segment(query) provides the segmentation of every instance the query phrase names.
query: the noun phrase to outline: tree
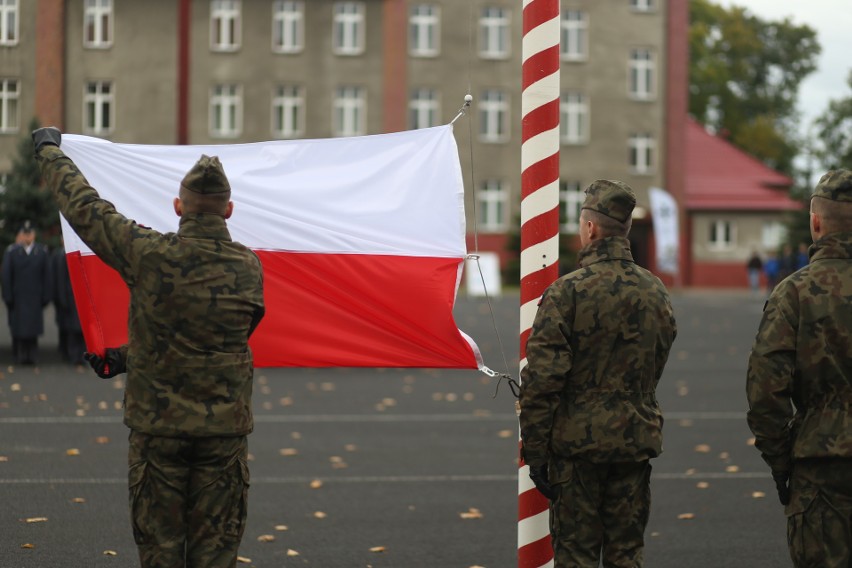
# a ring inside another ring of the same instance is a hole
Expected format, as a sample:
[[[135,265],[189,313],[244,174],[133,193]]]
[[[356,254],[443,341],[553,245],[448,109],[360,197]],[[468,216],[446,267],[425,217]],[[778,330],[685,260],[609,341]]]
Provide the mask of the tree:
[[[806,25],[794,25],[791,20],[773,21],[762,20],[741,7],[734,6],[728,9],[706,0],[691,0],[689,40],[690,54],[689,83],[689,112],[700,122],[726,137],[735,145],[779,171],[792,175],[798,145],[796,104],[800,84],[805,77],[815,70],[821,49],[814,30]]]
[[[822,148],[816,152],[826,169],[832,169],[841,168],[852,169],[852,92],[844,98],[830,101],[827,110],[815,120],[818,131],[818,136],[822,143]],[[847,77],[847,83],[852,91],[852,70]]]
[[[0,229],[0,250],[5,250],[6,246],[13,242],[18,228],[25,220],[30,220],[40,232],[41,241],[53,245],[58,239],[59,218],[57,208],[49,192],[41,188],[41,176],[35,158],[31,136],[28,134],[19,141],[16,158],[14,158],[11,170],[6,177],[3,189],[0,195],[0,212],[3,220]],[[30,124],[28,132],[40,127],[35,118]]]

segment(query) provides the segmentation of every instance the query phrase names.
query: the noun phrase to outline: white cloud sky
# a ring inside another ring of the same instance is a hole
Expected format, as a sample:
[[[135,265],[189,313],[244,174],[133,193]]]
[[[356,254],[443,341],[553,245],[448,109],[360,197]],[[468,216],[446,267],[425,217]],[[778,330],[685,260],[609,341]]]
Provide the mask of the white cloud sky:
[[[717,4],[727,7],[734,5],[743,7],[753,14],[765,20],[780,20],[789,17],[795,24],[806,24],[815,29],[822,51],[818,61],[818,69],[801,83],[799,94],[799,108],[803,115],[802,127],[805,131],[809,123],[826,109],[829,100],[849,96],[852,92],[846,81],[852,67],[852,0],[712,0]]]

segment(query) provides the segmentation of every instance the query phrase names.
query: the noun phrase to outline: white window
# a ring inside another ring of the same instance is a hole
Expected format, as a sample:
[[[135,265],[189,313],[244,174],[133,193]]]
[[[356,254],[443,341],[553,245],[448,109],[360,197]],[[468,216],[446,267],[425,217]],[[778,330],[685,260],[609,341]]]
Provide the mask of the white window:
[[[276,87],[273,93],[272,106],[272,135],[279,138],[296,138],[304,134],[305,110],[305,102],[304,89],[297,85],[282,85]]]
[[[272,50],[277,53],[298,53],[304,49],[304,1],[288,1],[278,0],[273,3],[272,22]]]
[[[729,220],[715,220],[710,222],[709,231],[709,237],[708,244],[711,249],[728,249],[733,247],[736,241],[735,228],[734,223]]]
[[[111,46],[112,42],[112,0],[85,0],[84,9],[84,35],[83,39],[84,47],[91,48],[107,48]]]
[[[478,218],[479,230],[487,232],[502,232],[507,228],[508,208],[508,200],[509,194],[508,189],[502,181],[491,179],[480,183],[477,194],[478,208]]]
[[[438,56],[440,49],[440,15],[438,6],[431,4],[416,4],[411,7],[409,31],[409,49],[410,55],[420,57],[429,57]]]
[[[503,7],[485,7],[482,11],[479,23],[480,33],[480,56],[489,59],[502,59],[508,57],[510,48],[509,11]]]
[[[787,241],[787,228],[783,222],[776,220],[764,222],[762,228],[762,237],[761,242],[763,248],[773,250],[780,248],[783,243]]]
[[[240,135],[242,127],[242,94],[240,86],[235,84],[220,84],[214,86],[211,92],[209,110],[210,108],[210,136],[220,138],[232,138]]]
[[[88,81],[84,88],[84,96],[83,129],[86,134],[106,135],[112,132],[114,128],[115,104],[113,85],[111,81]]]
[[[639,12],[650,12],[655,10],[655,0],[630,0],[630,6],[631,10]]]
[[[0,45],[16,45],[18,42],[18,15],[19,11],[18,4],[18,0],[0,0]]]
[[[504,142],[509,140],[509,99],[507,94],[500,90],[492,89],[484,91],[479,104],[480,126],[480,139],[484,142]]]
[[[333,134],[340,137],[364,135],[366,131],[366,96],[365,91],[362,87],[346,86],[337,89],[334,100],[333,119]]]
[[[571,10],[563,10],[561,20],[561,59],[568,61],[585,61],[588,57],[588,16],[586,12]]]
[[[357,55],[363,53],[365,38],[365,11],[364,2],[335,2],[334,6],[333,29],[333,51],[339,55]]]
[[[409,106],[410,114],[410,126],[413,129],[426,128],[439,125],[440,115],[440,107],[437,94],[434,89],[420,88],[413,91]]]
[[[211,51],[234,51],[239,49],[241,40],[241,5],[240,0],[211,0],[210,22],[211,26],[210,41]]]
[[[629,164],[631,172],[637,174],[648,174],[654,172],[655,164],[655,156],[656,144],[654,138],[649,134],[632,134],[629,139]]]
[[[629,72],[629,94],[633,99],[648,100],[655,98],[655,64],[653,50],[643,48],[630,49]]]
[[[560,135],[561,141],[565,144],[583,144],[588,142],[589,132],[589,106],[585,95],[577,92],[567,92],[562,95],[560,103]]]
[[[17,79],[0,79],[0,132],[5,133],[18,132],[19,128],[19,83]]]
[[[584,202],[585,194],[582,189],[579,181],[560,181],[559,196],[561,206],[560,209],[560,224],[562,233],[575,234],[579,233],[579,221],[582,203]]]

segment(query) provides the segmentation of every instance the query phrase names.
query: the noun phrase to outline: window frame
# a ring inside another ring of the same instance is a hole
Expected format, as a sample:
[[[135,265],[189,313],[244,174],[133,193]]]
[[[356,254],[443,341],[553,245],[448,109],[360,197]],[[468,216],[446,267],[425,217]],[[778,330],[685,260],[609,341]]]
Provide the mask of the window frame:
[[[569,90],[563,92],[560,97],[560,142],[565,145],[583,145],[588,144],[590,136],[590,107],[587,95],[581,91]],[[581,100],[573,101],[568,99],[576,96]]]
[[[243,110],[244,106],[242,86],[238,83],[218,83],[211,86],[209,96],[209,118],[208,127],[210,137],[216,139],[232,139],[237,138],[242,134],[243,124]],[[216,125],[217,118],[220,123],[218,129]],[[223,92],[226,88],[229,92]]]
[[[730,219],[719,218],[709,220],[707,240],[708,249],[715,251],[725,251],[735,249],[737,240],[737,226],[736,222]],[[722,233],[728,237],[726,240],[719,241],[719,228],[723,228]]]
[[[412,89],[409,101],[409,129],[417,129],[426,128],[441,125],[441,113],[440,97],[437,89],[426,87],[420,87]],[[421,97],[420,95],[428,93],[429,97]],[[423,122],[424,115],[426,117],[425,124]]]
[[[657,146],[655,137],[650,133],[637,133],[631,134],[628,141],[629,153],[628,165],[632,174],[641,175],[651,175],[656,172]]]
[[[113,43],[114,19],[113,0],[84,0],[83,5],[83,26],[82,31],[83,47],[86,49],[108,49],[112,47]],[[89,40],[88,35],[90,24],[94,34],[93,39]]]
[[[272,30],[271,39],[273,52],[280,54],[295,54],[303,52],[305,47],[305,2],[301,0],[275,0],[272,5]],[[294,8],[288,11],[287,8]]]
[[[655,0],[629,0],[629,4],[631,12],[642,13],[652,13],[657,11],[657,6]]]
[[[489,178],[479,182],[476,195],[477,203],[477,229],[482,232],[489,233],[498,233],[505,232],[508,228],[509,206],[510,189],[506,181],[496,178]]]
[[[348,137],[365,135],[367,131],[367,91],[365,87],[354,85],[343,85],[336,88],[334,98],[332,102],[332,136],[337,137]]]
[[[361,1],[348,0],[334,2],[332,7],[333,11],[332,24],[332,50],[335,55],[342,56],[359,56],[365,52],[366,30],[366,9],[365,2]],[[347,7],[357,9],[353,12],[338,11]]]
[[[492,88],[483,90],[479,103],[479,119],[480,125],[479,140],[484,143],[507,143],[510,139],[510,115],[511,107],[509,94],[503,89]],[[492,95],[499,95],[496,100],[492,100]],[[493,132],[495,124],[497,132]]]
[[[21,81],[16,78],[5,77],[0,79],[0,134],[18,133],[20,130],[20,95]],[[10,89],[10,85],[14,87],[14,90]]]
[[[559,180],[559,188],[560,234],[566,234],[575,235],[579,234],[581,208],[585,198],[585,194],[580,180]]]
[[[116,105],[115,88],[115,82],[111,80],[97,79],[84,81],[83,90],[83,118],[82,131],[86,134],[103,137],[112,134],[115,130]],[[103,124],[106,115],[108,124],[105,128]],[[103,111],[106,105],[106,112]],[[104,87],[108,87],[105,92]]]
[[[20,10],[19,0],[2,0],[0,3],[0,46],[14,46],[19,44]],[[12,19],[12,25],[8,24],[10,19]]]
[[[274,138],[281,139],[296,139],[305,135],[306,102],[305,89],[302,85],[291,83],[274,85],[271,101],[271,133]],[[289,116],[294,124],[287,128],[288,118]]]
[[[656,100],[657,94],[657,77],[656,50],[649,47],[635,47],[630,49],[628,61],[628,82],[627,86],[629,99],[639,101],[652,101]],[[639,58],[635,56],[641,52],[647,53],[647,58]]]
[[[216,52],[229,53],[238,51],[241,47],[242,33],[242,7],[241,0],[210,0],[210,20],[209,39],[210,51]]]
[[[409,14],[409,55],[413,57],[436,57],[440,55],[441,43],[441,11],[439,5],[432,3],[418,3],[411,6]],[[421,9],[429,9],[431,13],[427,14],[414,13]],[[423,46],[425,36],[425,43],[429,45]]]
[[[588,60],[589,54],[589,17],[588,12],[580,10],[563,9],[560,15],[560,60],[570,62],[583,62]],[[581,15],[582,19],[569,19],[568,16],[575,14]]]
[[[490,5],[482,7],[478,24],[479,36],[479,57],[483,59],[498,60],[508,59],[511,54],[511,12],[507,7]],[[499,11],[499,15],[490,14],[491,11]]]

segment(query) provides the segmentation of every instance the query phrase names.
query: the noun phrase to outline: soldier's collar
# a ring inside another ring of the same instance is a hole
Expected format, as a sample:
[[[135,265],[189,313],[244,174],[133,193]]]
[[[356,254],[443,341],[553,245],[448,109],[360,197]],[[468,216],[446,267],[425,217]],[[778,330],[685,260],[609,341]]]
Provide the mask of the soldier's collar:
[[[578,262],[581,267],[585,267],[597,262],[608,260],[625,260],[633,262],[633,259],[628,239],[623,237],[607,237],[589,243],[578,252]]]
[[[225,220],[223,216],[212,214],[198,213],[182,214],[180,221],[178,233],[181,237],[204,238],[230,241],[231,237]]]

